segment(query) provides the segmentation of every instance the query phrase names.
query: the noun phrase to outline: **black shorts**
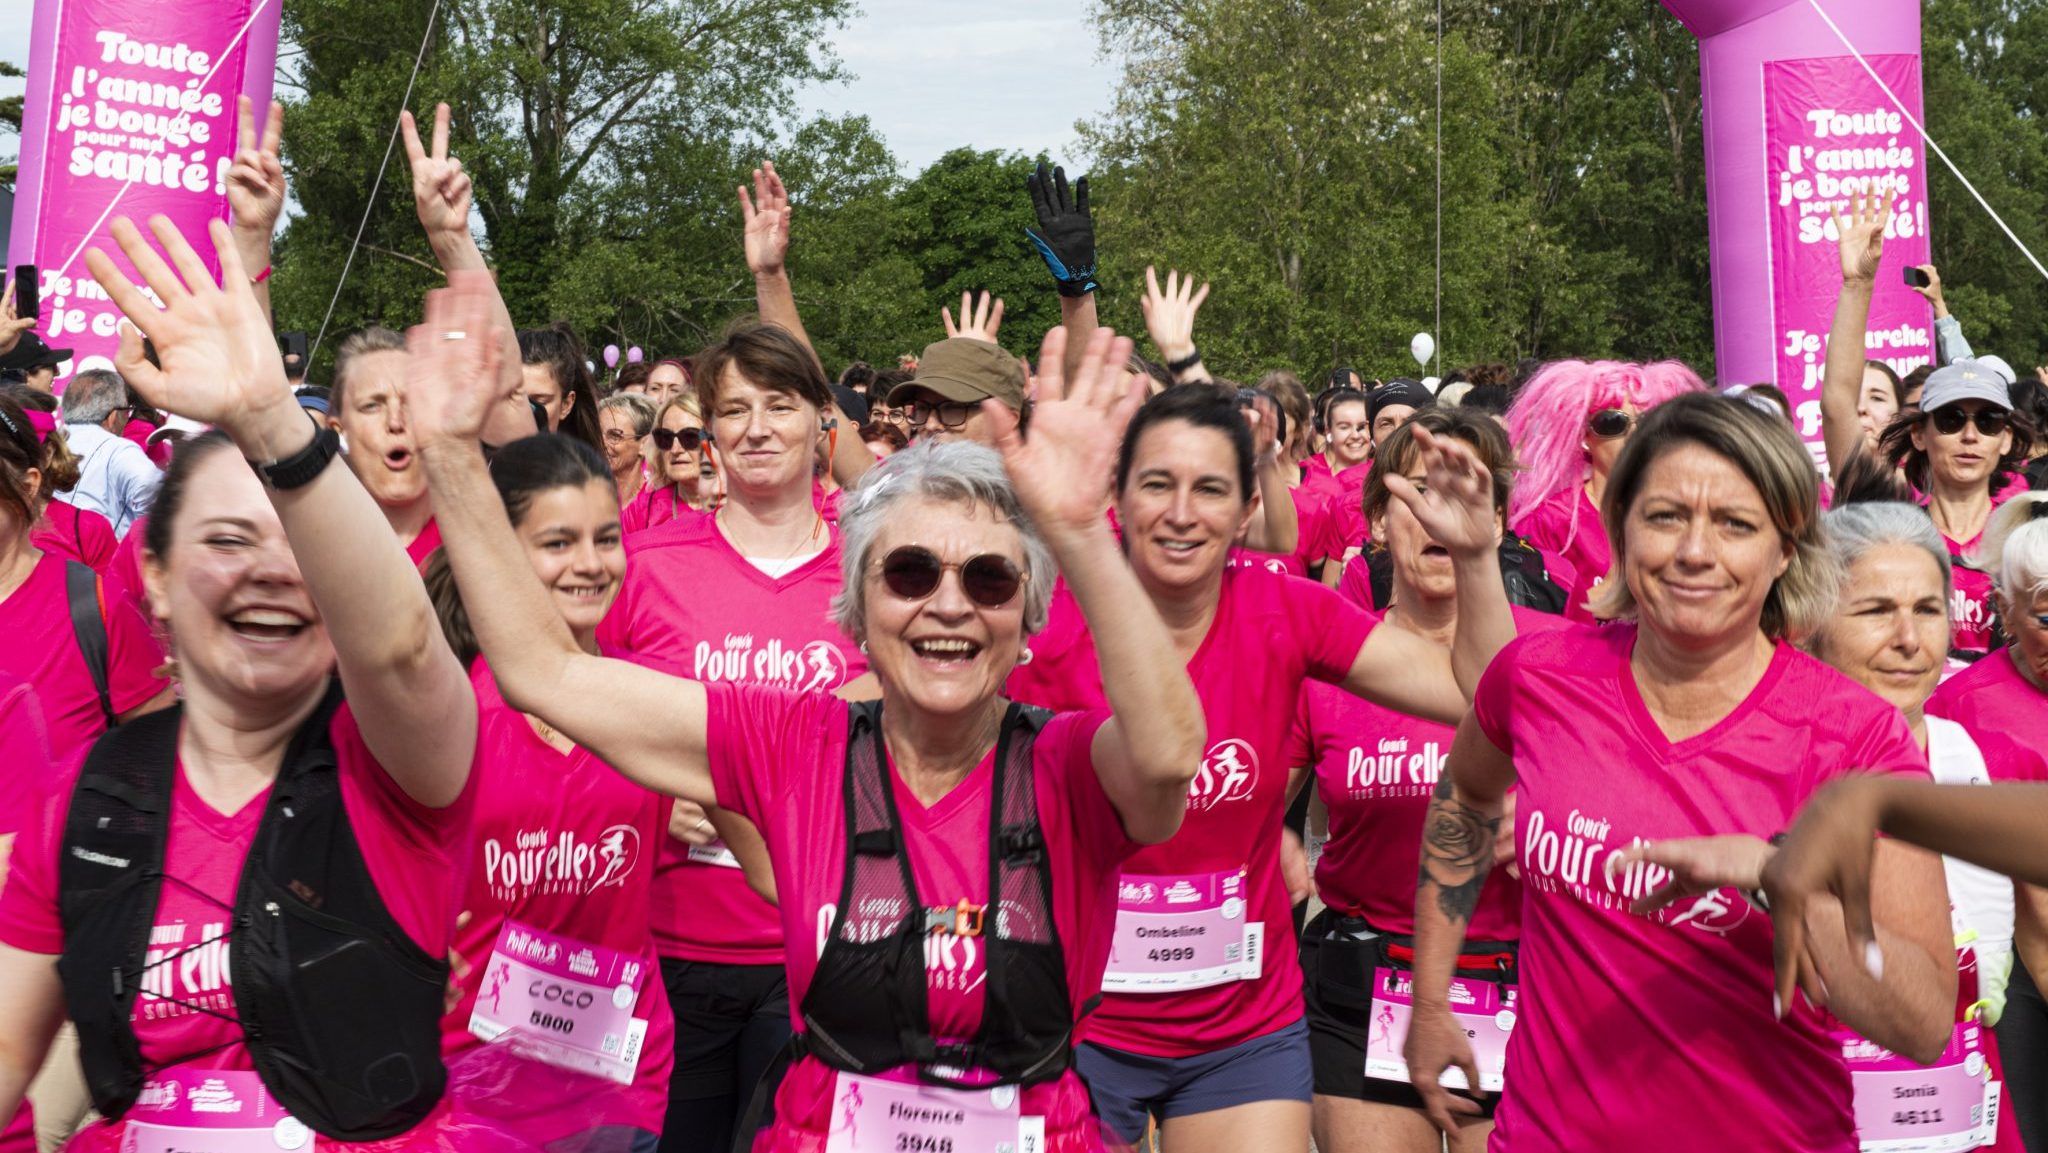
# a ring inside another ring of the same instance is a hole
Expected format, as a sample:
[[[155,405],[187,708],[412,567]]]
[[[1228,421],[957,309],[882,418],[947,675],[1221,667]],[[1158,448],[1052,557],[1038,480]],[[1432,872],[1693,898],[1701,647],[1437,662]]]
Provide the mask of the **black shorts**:
[[[1421,1095],[1411,1084],[1364,1075],[1374,969],[1380,952],[1375,942],[1352,941],[1342,936],[1328,939],[1341,918],[1327,909],[1308,923],[1297,950],[1303,970],[1305,1017],[1308,1025],[1313,1084],[1315,1094],[1420,1109],[1424,1107]],[[1476,1096],[1453,1088],[1452,1094],[1479,1102],[1485,1119],[1492,1120],[1499,1093]]]

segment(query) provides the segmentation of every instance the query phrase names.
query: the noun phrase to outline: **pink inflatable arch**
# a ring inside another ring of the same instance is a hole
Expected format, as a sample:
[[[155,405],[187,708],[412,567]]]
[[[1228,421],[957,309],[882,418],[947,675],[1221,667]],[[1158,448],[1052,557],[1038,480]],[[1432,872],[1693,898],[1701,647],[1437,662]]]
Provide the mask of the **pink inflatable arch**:
[[[1791,396],[1801,433],[1819,453],[1819,389],[1825,341],[1841,276],[1830,212],[1860,187],[1896,187],[1900,194],[1869,321],[1869,357],[1887,362],[1903,373],[1934,358],[1932,318],[1926,303],[1903,283],[1902,269],[1929,261],[1925,150],[1915,123],[1922,121],[1919,0],[1662,0],[1701,42],[1713,308],[1718,376],[1722,384],[1772,382]]]

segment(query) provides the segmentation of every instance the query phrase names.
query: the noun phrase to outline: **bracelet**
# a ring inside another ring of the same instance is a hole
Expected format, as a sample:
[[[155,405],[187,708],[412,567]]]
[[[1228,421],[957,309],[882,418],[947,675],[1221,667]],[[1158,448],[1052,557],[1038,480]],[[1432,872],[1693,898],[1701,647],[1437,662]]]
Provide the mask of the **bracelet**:
[[[1171,361],[1166,366],[1169,372],[1176,376],[1202,363],[1202,356],[1198,348],[1193,348],[1186,357]]]
[[[1755,889],[1743,891],[1743,895],[1747,902],[1765,915],[1769,915],[1771,911],[1767,895],[1761,886]],[[1788,838],[1789,832],[1781,831],[1768,838],[1768,844],[1775,849],[1782,846]]]
[[[266,265],[266,267],[258,273],[250,277],[250,284],[254,285],[263,283],[271,277],[274,267],[273,265]]]
[[[249,463],[273,491],[287,491],[305,486],[319,477],[340,452],[340,441],[335,429],[315,423],[315,435],[307,445],[290,456],[267,464]]]

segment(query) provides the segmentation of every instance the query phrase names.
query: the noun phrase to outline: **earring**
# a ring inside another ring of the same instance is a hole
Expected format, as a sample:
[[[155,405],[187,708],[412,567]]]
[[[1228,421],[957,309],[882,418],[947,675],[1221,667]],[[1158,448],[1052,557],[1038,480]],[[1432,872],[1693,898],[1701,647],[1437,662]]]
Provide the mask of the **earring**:
[[[863,656],[866,656],[868,652],[868,645],[866,641],[861,641],[858,645],[858,649]]]
[[[1021,667],[1030,665],[1034,658],[1034,652],[1028,647],[1024,647],[1016,666]]]

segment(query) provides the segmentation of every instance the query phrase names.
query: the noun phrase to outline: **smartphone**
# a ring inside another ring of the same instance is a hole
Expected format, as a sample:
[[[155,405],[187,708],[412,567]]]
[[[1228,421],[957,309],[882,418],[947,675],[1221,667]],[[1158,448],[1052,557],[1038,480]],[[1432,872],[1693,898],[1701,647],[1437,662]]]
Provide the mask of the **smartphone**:
[[[15,314],[17,318],[40,317],[39,287],[39,271],[35,264],[15,265],[14,273],[15,295]]]
[[[1908,267],[1903,270],[1904,281],[1908,287],[1921,288],[1928,287],[1931,283],[1929,276],[1919,267]]]

